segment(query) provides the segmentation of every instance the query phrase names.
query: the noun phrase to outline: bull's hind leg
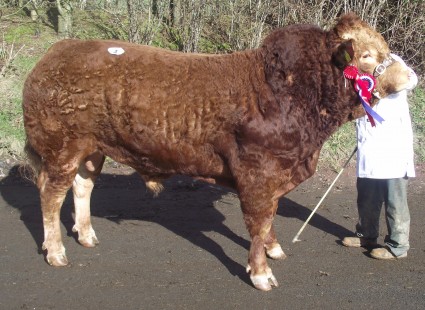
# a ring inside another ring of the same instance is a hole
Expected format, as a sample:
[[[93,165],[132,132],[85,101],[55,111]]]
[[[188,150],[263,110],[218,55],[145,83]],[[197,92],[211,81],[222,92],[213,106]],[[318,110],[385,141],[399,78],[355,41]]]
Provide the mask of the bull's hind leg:
[[[90,198],[96,177],[100,174],[105,158],[101,153],[97,152],[87,157],[81,164],[76,175],[72,185],[75,210],[75,224],[73,228],[73,232],[78,232],[78,239],[81,245],[88,247],[93,247],[99,243],[91,224],[90,213]]]
[[[149,177],[140,173],[142,178],[145,182],[145,184],[146,188],[150,190],[150,191],[154,196],[155,197],[159,195],[163,190],[164,188],[162,184],[162,179],[157,177],[155,178]]]
[[[282,248],[277,239],[274,231],[274,227],[272,226],[268,235],[266,236],[265,241],[265,247],[267,256],[273,259],[278,260],[282,260],[286,258],[286,255],[282,249]]]
[[[267,256],[273,259],[277,260],[281,260],[286,258],[286,256],[281,247],[281,246],[278,241],[274,230],[273,223],[272,225],[269,232],[265,238],[265,247]],[[276,213],[278,205],[278,201],[277,199],[273,201],[273,218],[276,214]]]
[[[60,225],[60,211],[67,192],[71,185],[77,169],[71,165],[61,165],[57,164],[53,165],[45,162],[42,167],[39,176],[37,184],[40,191],[40,196],[43,219],[44,235],[43,250],[47,250],[47,254],[46,259],[49,264],[55,266],[64,266],[68,264],[68,262],[62,241]]]

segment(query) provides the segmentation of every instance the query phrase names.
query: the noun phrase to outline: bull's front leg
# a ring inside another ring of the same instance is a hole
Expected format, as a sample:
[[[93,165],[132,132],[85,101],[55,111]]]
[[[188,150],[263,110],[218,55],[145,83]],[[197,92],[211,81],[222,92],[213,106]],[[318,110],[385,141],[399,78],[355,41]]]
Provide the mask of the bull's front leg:
[[[273,219],[275,214],[275,204],[270,200],[264,199],[263,195],[250,195],[252,194],[240,196],[245,223],[250,234],[251,240],[251,244],[249,253],[247,270],[250,274],[250,278],[253,284],[257,289],[265,291],[271,290],[273,286],[277,287],[278,283],[270,268],[267,263],[266,253],[273,258],[284,258],[285,255],[276,239],[272,226]]]
[[[228,139],[222,139],[221,142],[225,144],[224,151],[224,155],[232,175],[239,197],[246,226],[251,238],[251,243],[249,252],[247,270],[250,274],[250,278],[253,284],[257,289],[265,291],[271,290],[273,286],[279,286],[276,279],[267,263],[267,258],[266,254],[275,259],[282,259],[286,257],[280,245],[277,240],[273,227],[273,220],[277,210],[278,203],[278,199],[283,193],[281,184],[285,184],[287,173],[282,170],[280,162],[273,156],[269,153],[254,145],[244,146],[239,145],[233,141],[233,136]]]

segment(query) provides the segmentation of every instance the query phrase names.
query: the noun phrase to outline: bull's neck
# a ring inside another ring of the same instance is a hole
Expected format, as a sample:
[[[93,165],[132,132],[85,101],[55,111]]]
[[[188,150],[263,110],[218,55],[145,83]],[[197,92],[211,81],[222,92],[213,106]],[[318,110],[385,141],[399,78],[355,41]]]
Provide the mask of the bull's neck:
[[[332,86],[330,87],[323,86],[320,90],[321,96],[318,102],[319,111],[318,118],[318,126],[325,139],[326,139],[332,134],[341,126],[347,122],[350,121],[364,113],[358,96],[350,82],[347,82],[343,76],[342,71],[336,68],[333,71],[333,76],[329,77],[332,81]]]
[[[332,72],[322,76],[322,80],[318,79],[315,84],[315,88],[309,90],[311,92],[301,93],[297,96],[293,96],[292,100],[288,102],[290,95],[286,94],[280,97],[282,102],[291,105],[290,110],[286,106],[282,110],[282,114],[289,113],[297,116],[297,122],[306,132],[307,138],[299,142],[319,150],[328,138],[334,133],[345,123],[365,114],[361,107],[359,99],[351,84],[346,83],[341,70],[333,67]],[[299,113],[290,113],[295,110]],[[285,114],[280,116],[285,118]]]

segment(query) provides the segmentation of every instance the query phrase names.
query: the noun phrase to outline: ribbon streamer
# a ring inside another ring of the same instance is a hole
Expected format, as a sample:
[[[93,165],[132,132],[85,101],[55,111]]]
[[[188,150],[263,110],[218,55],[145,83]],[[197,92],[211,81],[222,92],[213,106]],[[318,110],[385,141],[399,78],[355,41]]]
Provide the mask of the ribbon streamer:
[[[348,79],[353,80],[353,87],[358,93],[360,100],[370,122],[372,127],[376,127],[375,120],[381,123],[385,120],[381,116],[370,107],[369,99],[371,99],[373,90],[375,86],[376,82],[373,76],[366,74],[361,74],[359,75],[357,67],[350,65],[344,69],[344,76]]]
[[[375,123],[374,120],[378,121],[381,124],[384,120],[380,115],[371,108],[367,101],[366,102],[359,92],[359,96],[362,104],[366,112],[371,123],[372,127],[375,127]]]

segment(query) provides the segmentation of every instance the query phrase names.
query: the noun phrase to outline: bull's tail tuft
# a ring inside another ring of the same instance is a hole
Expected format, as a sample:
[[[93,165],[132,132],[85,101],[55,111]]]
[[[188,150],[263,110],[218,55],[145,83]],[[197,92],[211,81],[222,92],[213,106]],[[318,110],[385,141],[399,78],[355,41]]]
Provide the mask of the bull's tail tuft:
[[[35,183],[37,182],[37,180],[39,173],[41,169],[42,162],[42,158],[41,157],[32,146],[28,140],[27,140],[25,145],[24,150],[26,157],[24,162],[20,167],[20,172],[21,176]]]

